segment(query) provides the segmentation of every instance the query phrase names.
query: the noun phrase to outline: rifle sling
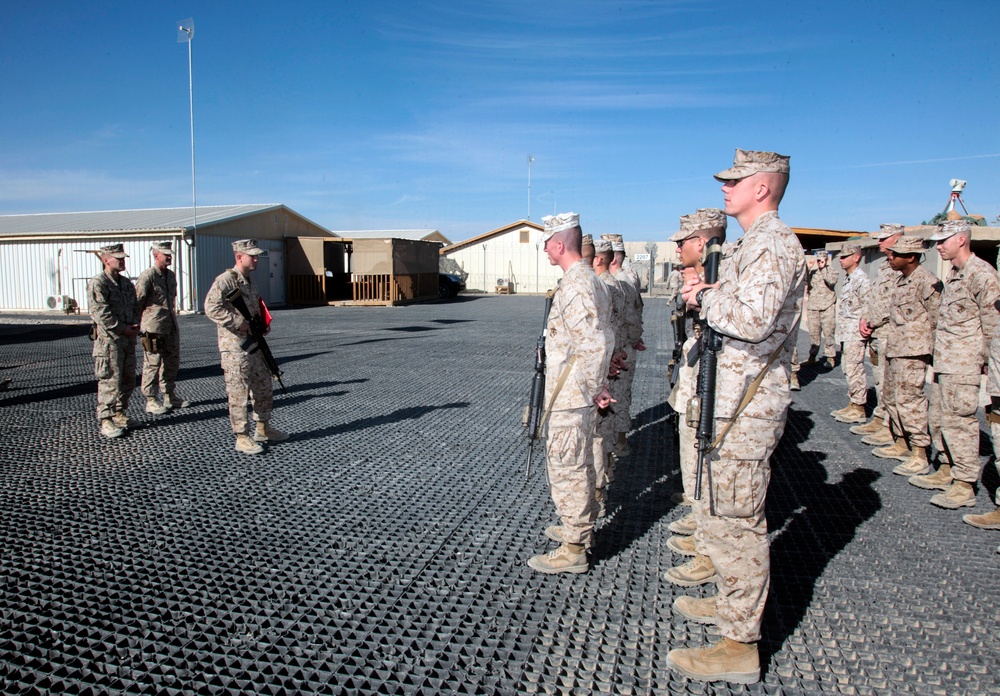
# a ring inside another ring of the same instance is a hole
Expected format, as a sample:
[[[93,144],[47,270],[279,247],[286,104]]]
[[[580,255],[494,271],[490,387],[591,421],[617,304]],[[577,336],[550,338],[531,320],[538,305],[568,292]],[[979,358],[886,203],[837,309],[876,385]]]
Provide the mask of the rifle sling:
[[[710,445],[705,451],[706,455],[715,449],[725,437],[733,426],[736,420],[749,404],[755,394],[759,388],[769,369],[784,349],[788,341],[787,337],[772,353],[764,367],[754,380],[750,384],[745,392],[743,397],[732,418],[728,421],[720,434]]]
[[[571,371],[576,359],[576,355],[574,352],[565,365],[553,390],[552,395],[539,423],[537,432],[541,433],[550,414],[555,401],[562,389]]]

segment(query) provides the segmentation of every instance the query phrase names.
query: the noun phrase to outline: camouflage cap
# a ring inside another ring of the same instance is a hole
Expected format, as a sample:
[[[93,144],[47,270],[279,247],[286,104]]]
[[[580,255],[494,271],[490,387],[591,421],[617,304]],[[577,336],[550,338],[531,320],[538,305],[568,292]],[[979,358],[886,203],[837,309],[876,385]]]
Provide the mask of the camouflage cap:
[[[610,252],[613,250],[611,241],[603,239],[594,241],[595,253],[603,253]]]
[[[928,237],[928,241],[942,241],[947,239],[956,234],[960,234],[971,237],[972,231],[971,225],[967,220],[961,219],[959,220],[949,220],[939,224],[938,228],[933,234]]]
[[[842,245],[839,253],[841,257],[848,256],[860,252],[861,248],[859,244],[855,242],[847,242]]]
[[[591,234],[584,234],[582,237],[581,246],[594,246],[594,242],[593,238]]]
[[[151,247],[151,251],[155,253],[160,253],[168,255],[173,255],[172,244],[169,240],[165,242],[158,242],[154,243]]]
[[[901,234],[905,233],[905,229],[903,225],[894,223],[888,223],[884,224],[881,224],[877,232],[872,233],[873,238],[880,241],[896,234]]]
[[[543,227],[542,240],[546,241],[557,233],[580,226],[579,218],[579,214],[570,212],[551,216],[542,217]]]
[[[99,253],[101,257],[108,256],[119,258],[126,258],[129,256],[125,253],[123,244],[117,244],[107,245],[100,248]]]
[[[613,252],[614,251],[625,251],[623,236],[620,234],[601,234],[601,239],[611,242]]]
[[[690,236],[703,230],[718,229],[725,230],[727,227],[727,217],[721,209],[715,208],[707,208],[703,209],[698,209],[696,213],[683,216],[680,219],[680,226],[682,231],[687,231]]]
[[[897,254],[923,254],[926,250],[923,238],[913,235],[903,235],[893,242],[893,244],[887,248]]]
[[[244,239],[233,242],[232,246],[234,253],[245,254],[253,256],[261,255],[265,253],[264,250],[259,248],[255,239]]]
[[[732,167],[713,176],[719,181],[738,180],[760,172],[768,172],[790,174],[790,157],[773,152],[763,151],[742,150],[737,148],[735,152],[734,163]]]

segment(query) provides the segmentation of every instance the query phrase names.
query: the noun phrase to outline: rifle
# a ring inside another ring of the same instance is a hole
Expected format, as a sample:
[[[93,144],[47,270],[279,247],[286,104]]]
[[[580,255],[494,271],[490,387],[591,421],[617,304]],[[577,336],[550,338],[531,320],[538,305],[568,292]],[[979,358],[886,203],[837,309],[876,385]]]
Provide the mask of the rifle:
[[[675,386],[679,377],[679,372],[683,355],[683,346],[687,339],[685,317],[687,307],[678,291],[671,319],[674,337],[674,344],[672,354],[668,364],[668,370],[670,371],[669,382],[671,389]]]
[[[545,346],[547,323],[553,300],[554,292],[550,291],[546,296],[546,300],[542,331],[537,340],[534,373],[531,383],[527,422],[529,446],[526,467],[526,480],[530,475],[530,467],[535,443],[541,434],[543,411],[543,404],[545,389],[545,365],[546,359]]]
[[[696,393],[689,404],[687,415],[688,425],[696,428],[698,457],[694,500],[700,500],[703,474],[706,458],[710,451],[714,429],[716,380],[718,354],[722,346],[722,337],[708,325],[707,321],[702,321],[702,333],[699,359],[700,361]],[[718,271],[722,253],[720,237],[714,237],[708,242],[706,260],[704,266],[705,282],[710,285],[718,282]],[[710,466],[708,472],[709,486],[713,485]],[[710,511],[713,506],[710,493]]]
[[[251,333],[241,344],[241,348],[249,355],[259,350],[269,371],[278,382],[283,393],[287,393],[281,377],[281,372],[275,359],[264,337],[267,330],[267,326],[261,314],[252,316],[239,288],[235,288],[225,297],[248,323],[250,327]]]

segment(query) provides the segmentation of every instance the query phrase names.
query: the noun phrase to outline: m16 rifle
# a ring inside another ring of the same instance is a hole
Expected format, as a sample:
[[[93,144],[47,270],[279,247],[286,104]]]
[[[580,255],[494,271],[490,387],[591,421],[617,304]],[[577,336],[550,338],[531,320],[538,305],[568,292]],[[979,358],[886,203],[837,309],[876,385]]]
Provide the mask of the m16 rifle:
[[[671,357],[668,363],[669,377],[669,382],[671,389],[675,386],[678,380],[683,356],[683,346],[687,339],[686,326],[686,304],[678,291],[671,316],[671,321],[674,338],[674,343]]]
[[[554,292],[547,293],[542,331],[537,340],[535,358],[534,373],[532,378],[526,423],[528,431],[529,446],[526,467],[526,478],[530,477],[530,469],[535,443],[540,436],[543,423],[543,405],[545,389],[545,367],[546,359],[545,346],[547,322],[553,300]]]
[[[714,430],[716,379],[718,356],[722,346],[722,337],[708,325],[707,321],[699,321],[702,325],[701,344],[698,357],[700,361],[696,393],[688,405],[687,422],[690,427],[696,428],[696,445],[698,452],[694,499],[700,500],[703,474],[707,457],[711,450]],[[722,252],[722,239],[714,236],[708,243],[706,260],[704,265],[705,283],[713,286],[718,280],[718,273]],[[708,467],[708,484],[711,489],[712,483],[711,468]],[[710,510],[713,506],[712,496],[710,491]]]
[[[249,355],[259,350],[267,367],[280,386],[283,394],[287,392],[281,377],[281,372],[275,359],[264,337],[269,328],[263,316],[267,309],[261,304],[261,311],[256,315],[252,315],[238,287],[226,295],[226,299],[240,314],[246,321],[250,328],[250,335],[241,343],[241,348]]]

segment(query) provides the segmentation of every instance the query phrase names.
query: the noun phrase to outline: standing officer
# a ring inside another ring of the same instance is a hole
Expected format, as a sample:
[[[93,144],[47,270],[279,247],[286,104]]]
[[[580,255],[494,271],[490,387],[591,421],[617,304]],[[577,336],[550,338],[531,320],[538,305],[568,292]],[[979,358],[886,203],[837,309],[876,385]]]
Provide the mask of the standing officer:
[[[933,360],[934,380],[930,390],[929,421],[932,440],[944,462],[934,474],[913,476],[909,480],[914,486],[945,491],[933,496],[930,501],[933,505],[951,509],[975,505],[974,485],[982,472],[979,456],[979,422],[977,417],[981,376],[989,354],[989,344],[1000,320],[1000,316],[994,304],[1000,297],[1000,284],[995,268],[975,255],[970,248],[972,229],[966,220],[945,221],[929,239],[935,242],[941,259],[951,262],[951,268],[945,278],[934,340]]]
[[[625,366],[612,386],[612,394],[618,403],[616,407],[618,437],[613,449],[617,457],[627,457],[630,453],[626,434],[631,431],[631,411],[632,391],[637,361],[637,351],[645,351],[645,346],[642,340],[643,327],[642,323],[643,301],[639,290],[638,277],[634,270],[623,265],[627,262],[622,236],[618,234],[604,234],[601,239],[611,242],[613,254],[609,272],[618,280],[625,295],[625,320],[627,339],[625,348],[626,354]]]
[[[990,429],[993,446],[995,467],[1000,474],[1000,326],[998,326],[993,335],[989,344],[987,392],[991,400],[991,405],[985,416]],[[1000,530],[1000,487],[997,488],[994,501],[996,505],[995,509],[989,512],[981,514],[967,514],[962,517],[964,522],[978,528],[988,530]],[[996,550],[1000,554],[1000,546]]]
[[[101,425],[101,434],[109,438],[120,437],[131,424],[125,413],[136,382],[136,366],[135,353],[139,314],[135,288],[131,280],[124,274],[127,256],[121,243],[102,247],[99,252],[104,271],[90,280],[87,289],[90,313],[96,332],[92,354],[95,360],[95,374],[98,380],[97,417]]]
[[[889,332],[885,349],[887,363],[883,387],[883,399],[890,423],[893,444],[874,449],[871,453],[880,458],[899,459],[902,463],[892,471],[899,475],[911,476],[928,472],[927,449],[931,443],[928,428],[928,404],[924,389],[926,373],[934,348],[934,333],[938,315],[942,283],[919,263],[925,250],[923,238],[904,234],[887,249],[891,266],[900,273],[890,301]],[[861,327],[862,338],[870,338],[871,332],[867,324]]]
[[[866,419],[865,408],[867,401],[867,380],[864,367],[865,343],[859,332],[859,323],[864,305],[870,295],[872,287],[867,275],[860,269],[861,249],[857,244],[847,242],[843,245],[839,257],[840,265],[847,275],[837,305],[836,341],[842,344],[841,366],[847,381],[849,401],[848,407],[830,413],[837,421],[847,423],[864,423]]]
[[[679,455],[684,497],[693,501],[692,512],[670,524],[668,528],[679,535],[668,540],[668,546],[677,553],[693,557],[690,561],[666,570],[663,579],[683,587],[693,587],[718,580],[715,568],[705,546],[703,533],[699,527],[699,520],[704,513],[704,495],[700,501],[694,501],[697,458],[696,443],[696,429],[688,425],[686,417],[687,405],[695,395],[698,367],[689,365],[690,352],[701,338],[701,324],[693,322],[697,314],[689,309],[686,314],[688,340],[684,343],[677,382],[667,402],[679,413],[678,429]],[[694,283],[704,281],[703,261],[707,244],[713,238],[725,239],[727,220],[725,213],[718,208],[708,208],[680,217],[680,231],[669,240],[677,243],[677,254],[684,273]],[[684,596],[675,601],[674,606],[679,613],[692,620],[714,622],[715,597],[700,599]]]
[[[186,407],[190,403],[178,397],[175,391],[175,382],[180,362],[180,339],[176,316],[177,281],[175,273],[169,267],[174,259],[170,241],[153,244],[151,249],[154,263],[140,275],[136,282],[136,291],[141,320],[140,327],[144,335],[142,339],[144,353],[141,389],[146,398],[146,412],[157,415],[165,414],[169,409]],[[162,405],[157,398],[158,392],[162,394]]]
[[[837,320],[835,303],[837,299],[835,289],[839,274],[829,263],[829,254],[824,250],[816,253],[815,265],[808,270],[807,323],[810,340],[809,364],[815,363],[818,359],[821,337],[825,345],[825,356],[828,367],[834,368],[836,354],[835,329]]]
[[[682,296],[723,339],[718,359],[714,436],[720,443],[706,456],[708,509],[698,524],[703,528],[705,544],[718,575],[715,620],[723,639],[709,647],[670,650],[666,659],[669,667],[694,680],[754,683],[761,677],[757,644],[771,575],[765,504],[770,473],[769,460],[783,432],[791,396],[789,386],[791,353],[800,322],[806,278],[804,251],[791,229],[778,218],[778,208],[789,179],[789,157],[770,152],[736,150],[734,166],[716,175],[723,185],[726,214],[735,218],[746,233],[736,244],[732,259],[721,265],[718,285],[686,284]]]
[[[205,313],[217,326],[218,342],[225,379],[231,425],[236,436],[235,449],[246,454],[258,454],[263,452],[260,442],[280,442],[288,439],[287,434],[269,426],[273,406],[272,376],[260,351],[249,354],[240,347],[250,332],[249,324],[226,297],[234,290],[238,289],[252,316],[259,316],[261,304],[260,292],[249,274],[257,268],[259,255],[266,253],[257,247],[256,240],[244,239],[232,243],[235,257],[235,266],[219,275],[212,284],[205,301]],[[247,404],[249,398],[252,402],[256,425],[252,437],[248,433],[249,422]]]
[[[880,252],[887,256],[879,265],[873,291],[864,311],[859,327],[867,326],[869,330],[868,347],[873,369],[873,375],[877,404],[868,423],[851,427],[851,433],[864,436],[862,443],[874,445],[890,444],[892,440],[888,427],[883,395],[883,380],[886,366],[885,347],[888,331],[889,307],[893,289],[900,274],[893,268],[888,259],[888,248],[904,234],[904,227],[900,224],[888,223],[880,225],[879,231],[873,234],[873,238],[877,240]]]
[[[590,570],[585,548],[591,540],[597,513],[593,441],[597,408],[607,408],[613,401],[606,385],[614,344],[614,335],[610,325],[611,301],[607,288],[582,260],[580,218],[575,212],[543,217],[544,249],[551,264],[561,268],[565,274],[554,292],[546,328],[546,373],[544,403],[547,416],[546,458],[551,494],[562,525],[547,528],[546,536],[562,543],[552,552],[529,558],[527,562],[532,569],[545,573],[584,573]]]

